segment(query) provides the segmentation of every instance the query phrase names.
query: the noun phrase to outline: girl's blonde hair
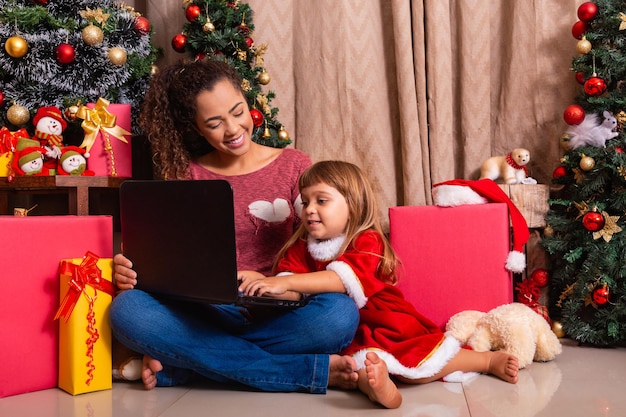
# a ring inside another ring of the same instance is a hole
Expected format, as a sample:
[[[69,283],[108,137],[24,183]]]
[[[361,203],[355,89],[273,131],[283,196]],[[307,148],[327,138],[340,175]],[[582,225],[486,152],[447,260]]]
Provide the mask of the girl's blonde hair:
[[[380,279],[394,285],[397,281],[396,269],[399,263],[399,259],[385,236],[378,217],[378,205],[371,184],[360,168],[350,162],[329,160],[315,163],[302,174],[299,180],[299,190],[321,183],[326,184],[336,189],[346,200],[349,210],[349,216],[345,233],[347,238],[336,256],[343,254],[348,247],[360,233],[369,230],[374,230],[379,234],[384,246],[384,251],[379,263],[377,272]],[[287,249],[293,245],[297,240],[307,238],[307,230],[302,223],[296,231],[279,252],[274,266],[282,257]]]

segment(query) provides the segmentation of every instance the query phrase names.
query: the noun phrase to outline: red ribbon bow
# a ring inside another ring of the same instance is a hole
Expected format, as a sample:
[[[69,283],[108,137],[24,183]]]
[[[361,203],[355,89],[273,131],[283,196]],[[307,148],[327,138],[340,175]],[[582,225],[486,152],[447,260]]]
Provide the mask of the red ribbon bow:
[[[5,125],[0,130],[0,153],[14,152],[19,138],[31,138],[26,129],[22,128],[15,132],[11,132]]]
[[[69,319],[76,304],[87,285],[113,296],[114,292],[114,288],[112,282],[102,278],[101,270],[97,266],[98,256],[88,251],[79,266],[67,260],[62,260],[59,269],[60,274],[70,278],[68,290],[58,309],[54,318],[55,320],[60,317],[64,317],[65,321]]]

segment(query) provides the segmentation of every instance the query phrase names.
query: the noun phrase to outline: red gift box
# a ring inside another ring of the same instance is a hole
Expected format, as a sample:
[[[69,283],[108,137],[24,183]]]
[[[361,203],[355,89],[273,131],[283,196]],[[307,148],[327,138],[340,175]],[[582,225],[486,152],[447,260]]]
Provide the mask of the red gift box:
[[[0,264],[2,276],[2,288],[0,295],[0,397],[57,387],[58,381],[58,322],[53,319],[59,306],[59,260],[82,256],[88,249],[105,257],[112,257],[113,247],[112,216],[30,216],[24,217],[0,216],[0,230],[2,234],[0,241]]]
[[[86,107],[80,107],[77,116],[83,119],[81,125],[85,133],[85,137],[80,147],[84,147],[88,153],[87,168],[97,176],[109,176],[125,178],[132,178],[132,152],[130,140],[131,128],[131,104],[111,104],[101,97],[96,103],[88,103]]]
[[[509,216],[506,203],[490,203],[454,207],[420,206],[390,207],[389,212],[391,245],[402,261],[402,266],[399,287],[420,312],[444,329],[449,318],[456,313],[466,310],[488,311],[496,307],[513,301],[512,275],[504,267],[510,248]]]

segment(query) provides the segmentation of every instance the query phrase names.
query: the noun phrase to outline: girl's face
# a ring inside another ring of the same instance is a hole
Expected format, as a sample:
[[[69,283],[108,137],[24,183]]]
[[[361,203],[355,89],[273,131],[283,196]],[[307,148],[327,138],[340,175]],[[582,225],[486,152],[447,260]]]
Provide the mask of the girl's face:
[[[320,240],[325,240],[338,237],[345,232],[348,223],[349,215],[349,209],[347,201],[341,193],[336,189],[324,183],[320,183],[304,188],[301,193],[303,202],[302,219],[305,227],[311,237]]]
[[[197,97],[196,127],[199,133],[218,151],[235,155],[243,155],[250,147],[253,124],[246,98],[225,79],[216,83],[212,91],[203,91]]]

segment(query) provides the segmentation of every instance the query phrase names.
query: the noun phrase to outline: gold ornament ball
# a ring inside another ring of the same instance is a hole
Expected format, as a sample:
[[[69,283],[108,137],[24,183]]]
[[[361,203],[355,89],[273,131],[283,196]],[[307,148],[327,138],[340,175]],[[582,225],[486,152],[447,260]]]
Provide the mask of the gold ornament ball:
[[[150,71],[150,75],[153,76],[159,73],[159,69],[157,65],[153,64],[152,63]]]
[[[570,148],[569,143],[570,142],[570,138],[568,134],[563,134],[560,138],[559,143],[561,148],[565,151],[569,151]]]
[[[123,48],[119,47],[113,47],[108,50],[108,55],[110,62],[117,66],[123,66],[126,62],[127,58],[127,54],[125,50]]]
[[[593,169],[595,165],[595,161],[592,157],[586,156],[585,157],[584,154],[579,163],[580,168],[585,171],[589,171]]]
[[[28,51],[28,44],[26,40],[19,36],[10,36],[5,43],[5,49],[8,54],[9,55],[14,58],[20,58],[24,56]]]
[[[281,127],[278,132],[278,136],[280,140],[284,141],[288,141],[289,140],[289,136],[288,132]]]
[[[211,33],[215,31],[215,27],[212,22],[208,21],[203,25],[202,30],[206,33]]]
[[[584,37],[582,37],[584,38],[577,42],[576,49],[579,54],[586,54],[590,52],[592,48],[592,46],[590,42]]]
[[[93,46],[102,43],[104,36],[102,30],[98,27],[92,24],[90,24],[83,29],[81,33],[83,41],[88,45]]]
[[[257,78],[259,83],[263,85],[265,85],[269,84],[270,80],[271,79],[269,74],[264,70],[259,74],[259,75]]]
[[[8,109],[7,114],[7,120],[12,124],[16,126],[21,126],[26,124],[30,119],[30,113],[28,109],[22,105],[14,104]]]
[[[554,333],[558,338],[562,338],[565,337],[565,333],[564,331],[561,323],[557,321],[553,321],[552,326],[552,330]]]
[[[67,120],[71,122],[76,120],[79,107],[76,105],[72,105],[65,110],[64,115],[66,119]]]

